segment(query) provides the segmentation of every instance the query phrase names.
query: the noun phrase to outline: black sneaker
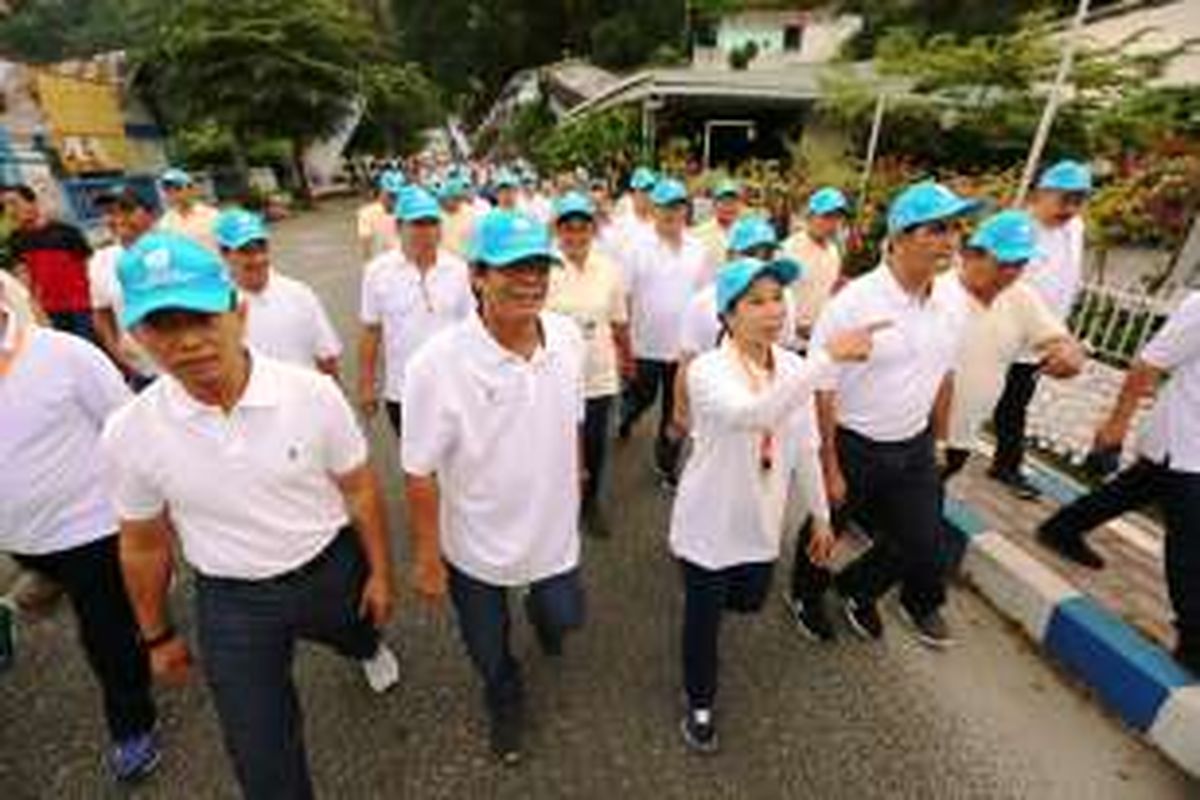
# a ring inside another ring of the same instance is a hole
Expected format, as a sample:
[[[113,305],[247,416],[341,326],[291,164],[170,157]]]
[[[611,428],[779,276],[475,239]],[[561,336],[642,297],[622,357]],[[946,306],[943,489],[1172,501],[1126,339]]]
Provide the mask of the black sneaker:
[[[523,708],[519,702],[501,707],[490,714],[490,744],[493,753],[504,766],[511,766],[518,764],[522,759]]]
[[[874,602],[863,601],[847,596],[843,601],[843,608],[847,619],[853,631],[861,638],[869,640],[880,640],[883,635],[883,623]]]
[[[813,641],[824,642],[833,641],[836,637],[835,630],[829,618],[823,603],[820,598],[808,602],[785,593],[785,604],[798,630],[805,636]]]
[[[708,755],[717,751],[719,743],[711,709],[690,709],[685,715],[681,723],[681,733],[685,743],[691,750]]]
[[[920,642],[928,647],[936,649],[943,649],[952,645],[954,641],[948,626],[939,611],[935,610],[919,615],[909,610],[902,602],[901,610],[904,617],[911,626]]]
[[[1081,537],[1055,536],[1039,528],[1036,537],[1037,541],[1042,545],[1068,560],[1094,570],[1104,569],[1105,562],[1102,556],[1095,550]]]
[[[1041,497],[1042,492],[1022,474],[1018,471],[1014,472],[988,470],[988,476],[1004,485],[1012,494],[1020,499],[1033,501]]]

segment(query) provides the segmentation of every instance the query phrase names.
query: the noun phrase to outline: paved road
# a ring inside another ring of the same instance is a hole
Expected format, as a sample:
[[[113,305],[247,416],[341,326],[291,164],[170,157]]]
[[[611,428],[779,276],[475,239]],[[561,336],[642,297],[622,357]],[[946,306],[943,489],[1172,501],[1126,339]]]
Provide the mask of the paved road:
[[[832,648],[799,639],[775,603],[757,618],[730,621],[723,641],[722,754],[707,760],[684,752],[675,730],[680,707],[676,647],[681,594],[676,573],[664,550],[667,502],[651,488],[648,441],[643,437],[619,448],[616,459],[619,533],[611,542],[586,542],[585,566],[591,601],[590,623],[559,663],[542,662],[524,624],[517,626],[517,650],[526,660],[531,702],[530,759],[514,771],[499,770],[487,757],[476,689],[447,614],[424,613],[408,601],[386,635],[401,648],[405,682],[382,700],[369,694],[356,669],[315,648],[302,651],[297,668],[315,777],[321,796],[352,798],[592,798],[782,798],[1187,798],[1200,794],[1199,788],[1043,663],[1020,636],[967,589],[954,591],[948,615],[962,637],[960,646],[945,654],[927,652],[908,638],[893,614],[885,642],[865,645],[843,634]],[[19,665],[0,682],[0,797],[8,799],[114,797],[97,765],[101,732],[95,694],[78,650],[70,640],[67,614],[26,628]],[[200,798],[236,796],[205,692],[200,686],[160,693],[166,756],[162,770],[134,795],[147,798]],[[277,254],[288,270],[314,284],[329,304],[344,334],[352,333],[358,269],[350,250],[351,206],[338,204],[278,227]],[[381,418],[372,427],[395,511],[398,500],[395,457]],[[392,525],[400,542],[403,529],[397,514]]]

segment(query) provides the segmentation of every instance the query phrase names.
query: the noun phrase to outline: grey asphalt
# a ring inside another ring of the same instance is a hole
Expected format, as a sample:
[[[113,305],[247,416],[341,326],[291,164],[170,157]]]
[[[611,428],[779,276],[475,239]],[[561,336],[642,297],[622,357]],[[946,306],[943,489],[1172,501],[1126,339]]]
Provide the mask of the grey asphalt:
[[[542,659],[523,620],[516,627],[516,650],[525,663],[531,707],[527,762],[514,769],[501,769],[489,759],[477,688],[447,611],[429,612],[405,594],[386,637],[401,651],[403,683],[383,698],[370,694],[357,668],[316,647],[301,650],[296,671],[306,715],[310,758],[319,796],[335,798],[881,798],[1184,798],[1200,796],[1198,786],[1105,713],[969,589],[955,587],[947,613],[960,642],[945,654],[928,651],[910,639],[891,606],[883,643],[860,643],[842,626],[837,644],[822,647],[799,637],[774,599],[760,616],[729,619],[722,636],[723,673],[718,712],[723,748],[714,758],[686,753],[676,731],[681,708],[677,646],[681,604],[679,577],[665,546],[669,500],[653,486],[647,428],[615,452],[616,534],[612,540],[584,543],[591,618],[558,663]],[[99,765],[103,736],[96,692],[71,633],[69,613],[63,611],[22,628],[18,665],[0,680],[0,798],[223,798],[237,795],[204,686],[159,691],[165,752],[160,772],[132,792],[112,789]],[[350,372],[359,268],[352,241],[354,204],[340,200],[276,226],[276,264],[317,288],[350,346]],[[370,423],[379,468],[387,484],[398,559],[406,558],[395,445],[382,417]],[[182,626],[188,623],[185,587],[176,598]]]

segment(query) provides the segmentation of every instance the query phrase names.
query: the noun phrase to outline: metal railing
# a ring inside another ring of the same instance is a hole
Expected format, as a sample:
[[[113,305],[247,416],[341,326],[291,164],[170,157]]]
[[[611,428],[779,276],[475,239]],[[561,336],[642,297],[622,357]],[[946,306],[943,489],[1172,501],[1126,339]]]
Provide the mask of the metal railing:
[[[1087,344],[1093,357],[1111,365],[1124,368],[1162,325],[1169,314],[1181,301],[1184,290],[1178,287],[1151,294],[1137,288],[1088,283],[1084,285],[1069,321],[1070,330],[1080,341]]]

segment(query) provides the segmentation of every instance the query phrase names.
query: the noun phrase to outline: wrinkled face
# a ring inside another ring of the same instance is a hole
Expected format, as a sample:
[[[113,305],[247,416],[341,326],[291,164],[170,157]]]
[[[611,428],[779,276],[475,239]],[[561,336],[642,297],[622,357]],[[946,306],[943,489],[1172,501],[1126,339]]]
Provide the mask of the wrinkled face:
[[[1020,277],[1027,262],[999,262],[988,252],[974,248],[965,248],[962,254],[962,274],[964,283],[971,292],[985,304],[989,304]]]
[[[1042,224],[1051,227],[1058,227],[1065,224],[1083,211],[1087,201],[1087,193],[1077,192],[1068,192],[1056,190],[1042,189],[1035,191],[1032,197],[1030,206],[1032,212]]]
[[[685,203],[674,203],[666,206],[654,206],[655,222],[659,234],[670,238],[677,238],[682,234],[687,223],[687,207]]]
[[[572,215],[560,220],[557,224],[555,230],[559,246],[564,253],[570,256],[585,256],[589,250],[592,242],[595,230],[594,224],[589,218],[578,215]]]
[[[237,371],[245,324],[245,305],[235,305],[231,295],[231,311],[215,314],[169,309],[149,314],[133,331],[135,337],[163,369],[187,387],[201,393],[228,380]]]
[[[811,215],[806,219],[806,228],[811,236],[820,241],[825,241],[836,237],[842,225],[844,217],[839,211],[831,214]]]
[[[265,239],[246,243],[242,248],[222,248],[222,254],[229,266],[232,275],[239,288],[247,292],[258,293],[265,289],[269,280],[270,266],[269,245]]]
[[[548,293],[551,264],[547,259],[530,259],[502,268],[476,267],[473,272],[473,283],[485,313],[490,319],[509,324],[527,322],[536,318],[543,308]]]
[[[741,214],[742,208],[742,202],[739,196],[734,195],[732,196],[726,196],[715,199],[714,204],[714,216],[719,224],[723,227],[727,227],[733,224]]]
[[[961,226],[957,220],[934,220],[934,221],[912,227],[895,237],[892,242],[893,254],[910,268],[926,274],[930,278],[940,271],[949,268],[961,242]]]
[[[786,311],[782,284],[772,275],[763,275],[756,279],[747,290],[731,307],[725,318],[730,334],[738,341],[764,345],[775,343],[780,339],[785,323]]]
[[[436,251],[440,243],[441,235],[441,224],[436,220],[417,220],[401,224],[401,233],[405,247],[412,253],[427,254]]]

